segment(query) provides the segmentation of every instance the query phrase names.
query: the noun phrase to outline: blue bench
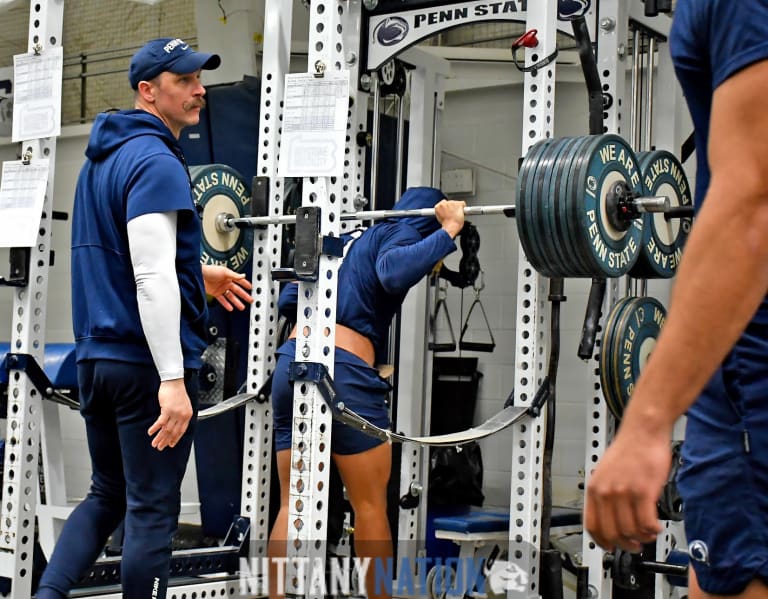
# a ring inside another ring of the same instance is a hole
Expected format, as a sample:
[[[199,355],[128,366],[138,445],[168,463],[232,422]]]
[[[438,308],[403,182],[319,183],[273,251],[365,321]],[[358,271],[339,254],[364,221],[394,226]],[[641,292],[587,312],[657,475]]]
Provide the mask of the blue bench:
[[[484,535],[494,539],[499,537],[508,538],[510,520],[509,511],[496,511],[468,510],[467,512],[454,515],[437,517],[434,519],[435,537],[440,538],[449,538],[453,540],[465,539],[470,541],[469,537],[475,537],[479,540],[483,539]],[[581,524],[581,510],[572,508],[553,508],[551,522],[551,528],[578,528]]]
[[[510,533],[510,516],[508,511],[468,510],[457,514],[435,517],[433,521],[435,539],[449,540],[459,545],[459,555],[455,562],[456,566],[438,560],[436,565],[431,568],[426,577],[426,594],[431,599],[443,597],[452,592],[468,597],[476,596],[477,585],[484,584],[486,572],[481,573],[479,578],[473,578],[471,585],[467,582],[470,575],[478,575],[474,570],[469,574],[465,572],[457,577],[452,567],[467,568],[467,564],[488,563],[484,561],[506,552]],[[581,531],[581,510],[569,508],[554,508],[551,520],[551,529],[561,536]],[[462,584],[468,588],[454,589],[453,584]]]
[[[73,343],[53,343],[45,345],[43,370],[56,390],[68,390],[75,394],[78,388],[76,364],[75,347]],[[6,364],[6,357],[10,350],[10,343],[0,343],[0,386],[5,387],[8,383],[8,368]]]

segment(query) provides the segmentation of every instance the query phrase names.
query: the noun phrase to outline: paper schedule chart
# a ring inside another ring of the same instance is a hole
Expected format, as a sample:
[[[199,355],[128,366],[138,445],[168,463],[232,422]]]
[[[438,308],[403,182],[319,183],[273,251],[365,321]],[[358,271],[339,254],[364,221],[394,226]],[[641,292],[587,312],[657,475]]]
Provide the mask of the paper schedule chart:
[[[20,161],[7,161],[3,163],[0,184],[0,247],[33,247],[37,239],[45,196],[49,170],[49,159],[38,159],[25,164]]]
[[[52,47],[41,55],[29,54],[14,55],[14,104],[12,126],[12,142],[45,138],[59,135],[61,128],[60,110],[62,90],[63,56],[63,47]]]

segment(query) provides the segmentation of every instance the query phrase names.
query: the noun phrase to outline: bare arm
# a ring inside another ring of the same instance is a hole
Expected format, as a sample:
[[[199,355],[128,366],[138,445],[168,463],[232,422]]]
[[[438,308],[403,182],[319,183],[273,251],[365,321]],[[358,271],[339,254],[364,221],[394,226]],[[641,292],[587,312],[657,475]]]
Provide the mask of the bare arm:
[[[668,427],[690,406],[746,326],[768,290],[768,115],[763,94],[768,93],[768,60],[745,70],[724,83],[715,91],[710,134],[709,154],[712,178],[705,202],[697,218],[685,250],[664,331],[636,391],[642,393],[640,402],[632,401],[629,408],[643,418],[652,417]]]
[[[607,548],[617,545],[635,551],[643,541],[650,541],[659,530],[655,505],[669,469],[669,442],[673,424],[691,405],[746,326],[768,290],[768,114],[764,99],[768,93],[768,61],[759,62],[732,76],[714,92],[709,151],[711,183],[683,255],[665,327],[635,389],[617,436],[590,479],[585,508],[585,525],[598,543]]]

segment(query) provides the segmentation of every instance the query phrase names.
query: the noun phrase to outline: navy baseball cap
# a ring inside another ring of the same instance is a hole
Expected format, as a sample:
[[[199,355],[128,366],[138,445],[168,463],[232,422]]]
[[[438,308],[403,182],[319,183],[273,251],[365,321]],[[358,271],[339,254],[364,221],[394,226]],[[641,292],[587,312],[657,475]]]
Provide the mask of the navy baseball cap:
[[[195,72],[200,69],[212,70],[218,68],[221,62],[220,56],[213,54],[194,51],[189,44],[178,38],[160,38],[148,42],[133,55],[129,68],[129,80],[132,88],[136,90],[140,81],[148,81],[155,78],[163,72],[168,71],[178,74],[186,74]]]

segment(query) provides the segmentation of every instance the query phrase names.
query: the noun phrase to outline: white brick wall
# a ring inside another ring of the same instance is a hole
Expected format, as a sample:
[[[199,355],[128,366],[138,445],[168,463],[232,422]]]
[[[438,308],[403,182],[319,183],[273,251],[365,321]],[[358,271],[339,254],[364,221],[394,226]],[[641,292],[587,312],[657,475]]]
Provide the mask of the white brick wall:
[[[167,0],[154,6],[125,0],[66,0],[64,4],[63,45],[66,65],[76,61],[79,54],[101,53],[91,57],[92,63],[88,65],[88,73],[118,72],[86,79],[87,94],[86,116],[89,121],[99,112],[112,108],[128,108],[132,106],[132,93],[127,80],[127,68],[131,51],[150,39],[160,37],[180,37],[189,39],[195,37],[195,0]],[[29,2],[22,2],[0,14],[0,66],[12,66],[14,54],[26,52],[29,20]],[[81,81],[79,77],[80,66],[65,66],[62,90],[62,123],[77,123],[80,118]],[[102,54],[106,51],[114,51],[109,54]]]

